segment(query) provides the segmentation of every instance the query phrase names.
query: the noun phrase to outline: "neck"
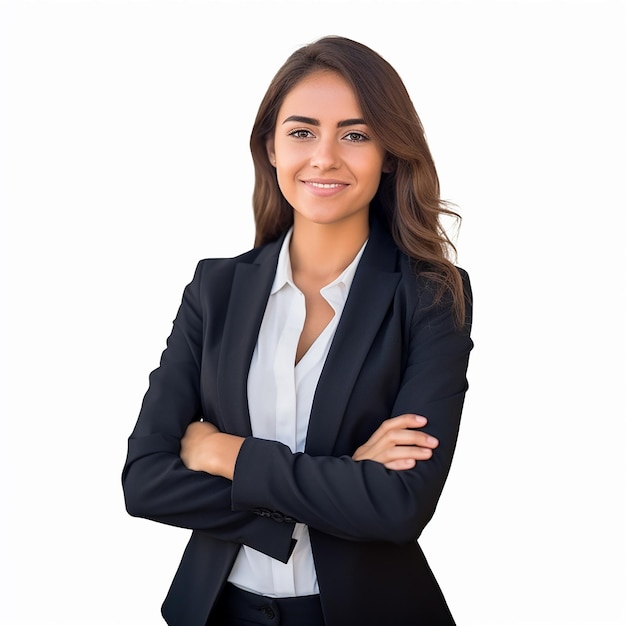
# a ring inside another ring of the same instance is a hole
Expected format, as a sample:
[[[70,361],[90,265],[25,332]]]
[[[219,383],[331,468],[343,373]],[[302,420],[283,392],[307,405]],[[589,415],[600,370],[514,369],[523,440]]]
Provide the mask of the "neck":
[[[366,240],[369,234],[369,224],[367,219],[358,222],[327,224],[301,223],[296,218],[290,246],[290,253],[292,272],[294,276],[306,277],[325,283],[332,281],[350,264]]]

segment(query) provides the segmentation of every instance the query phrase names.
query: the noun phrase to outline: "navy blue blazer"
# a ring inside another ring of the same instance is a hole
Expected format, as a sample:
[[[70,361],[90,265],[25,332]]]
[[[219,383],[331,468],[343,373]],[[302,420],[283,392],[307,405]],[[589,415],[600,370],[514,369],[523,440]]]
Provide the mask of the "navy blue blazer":
[[[186,289],[159,367],[152,374],[136,425],[128,441],[128,454],[122,477],[128,513],[193,531],[161,611],[169,626],[210,626],[210,613],[242,543],[286,563],[290,557],[295,520],[308,524],[326,625],[451,626],[455,622],[417,541],[435,510],[452,461],[467,384],[466,375],[470,350],[471,294],[467,274],[461,269],[467,297],[467,323],[460,329],[454,322],[450,301],[433,304],[433,287],[398,249],[385,228],[374,222],[314,396],[305,453],[293,453],[281,443],[252,438],[247,401],[247,374],[274,275],[282,239],[230,259],[203,259]],[[406,471],[390,471],[375,461],[354,462],[350,456],[367,440],[384,419],[404,413],[416,413],[428,417],[427,431],[441,442],[431,458]],[[221,431],[246,437],[237,461],[233,481],[186,469],[179,457],[180,441],[189,423],[202,417],[216,424]]]

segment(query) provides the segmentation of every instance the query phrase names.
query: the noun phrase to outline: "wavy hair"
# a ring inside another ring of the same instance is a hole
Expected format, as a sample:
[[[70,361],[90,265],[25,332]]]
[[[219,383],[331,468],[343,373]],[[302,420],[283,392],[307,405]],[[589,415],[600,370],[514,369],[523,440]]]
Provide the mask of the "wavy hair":
[[[420,119],[403,82],[394,68],[377,53],[361,43],[339,36],[328,36],[296,50],[276,73],[259,107],[250,138],[250,145],[255,171],[253,206],[256,228],[255,247],[275,240],[293,224],[293,210],[280,191],[274,167],[270,164],[266,148],[267,139],[273,136],[279,110],[287,94],[302,79],[316,71],[333,71],[342,76],[354,91],[365,121],[386,151],[391,171],[382,175],[378,190],[369,210],[380,217],[389,229],[398,247],[411,258],[420,274],[433,280],[436,286],[436,302],[450,295],[457,320],[462,325],[465,314],[465,303],[461,276],[454,264],[457,250],[440,222],[443,215],[460,222],[460,217],[440,196],[439,180]]]

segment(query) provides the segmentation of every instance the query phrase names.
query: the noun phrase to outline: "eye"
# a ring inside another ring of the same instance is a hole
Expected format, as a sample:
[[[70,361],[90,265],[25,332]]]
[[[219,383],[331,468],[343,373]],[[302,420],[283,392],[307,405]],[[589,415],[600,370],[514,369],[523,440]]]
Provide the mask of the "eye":
[[[297,139],[307,139],[313,137],[313,135],[309,130],[305,129],[294,129],[288,133],[288,135]]]
[[[369,140],[369,137],[364,133],[356,131],[351,131],[343,137],[350,142],[357,143],[367,141]]]

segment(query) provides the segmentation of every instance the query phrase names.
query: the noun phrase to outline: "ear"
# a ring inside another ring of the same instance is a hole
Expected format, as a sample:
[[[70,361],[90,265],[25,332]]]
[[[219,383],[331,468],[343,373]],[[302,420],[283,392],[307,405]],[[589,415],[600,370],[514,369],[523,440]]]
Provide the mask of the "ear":
[[[270,162],[272,166],[276,167],[276,160],[274,148],[274,140],[273,136],[266,139],[266,151]]]
[[[382,170],[383,173],[392,173],[395,169],[395,158],[387,152],[383,161]]]

